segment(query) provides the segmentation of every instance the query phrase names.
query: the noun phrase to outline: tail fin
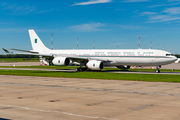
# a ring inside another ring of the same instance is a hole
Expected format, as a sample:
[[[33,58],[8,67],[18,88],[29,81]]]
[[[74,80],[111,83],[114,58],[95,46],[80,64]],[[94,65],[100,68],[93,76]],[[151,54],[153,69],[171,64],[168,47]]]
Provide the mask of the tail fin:
[[[49,49],[43,44],[41,40],[32,28],[31,30],[27,30],[29,31],[29,35],[30,37],[31,43],[33,50],[38,51],[42,51],[51,50]]]

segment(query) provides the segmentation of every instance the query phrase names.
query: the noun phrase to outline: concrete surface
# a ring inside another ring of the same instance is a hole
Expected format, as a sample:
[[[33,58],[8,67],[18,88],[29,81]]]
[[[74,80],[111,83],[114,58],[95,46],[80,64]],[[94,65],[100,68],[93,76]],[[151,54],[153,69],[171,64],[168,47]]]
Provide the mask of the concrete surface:
[[[6,119],[21,120],[37,120],[41,119],[52,120],[89,120],[93,119],[102,120],[112,120],[116,119],[121,120],[180,120],[180,84],[178,83],[147,82],[128,81],[106,80],[82,79],[59,78],[43,77],[12,76],[4,75],[0,75],[0,118]]]

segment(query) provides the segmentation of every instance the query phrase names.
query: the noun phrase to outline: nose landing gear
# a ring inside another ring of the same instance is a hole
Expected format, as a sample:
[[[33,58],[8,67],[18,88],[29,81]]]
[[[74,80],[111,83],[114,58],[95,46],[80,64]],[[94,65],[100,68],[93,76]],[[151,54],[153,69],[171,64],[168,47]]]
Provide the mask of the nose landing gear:
[[[157,68],[155,72],[157,73],[160,73],[160,70],[158,69]]]
[[[160,73],[159,67],[160,68],[161,68],[160,64],[159,66],[156,66],[156,70],[155,71],[156,73]]]

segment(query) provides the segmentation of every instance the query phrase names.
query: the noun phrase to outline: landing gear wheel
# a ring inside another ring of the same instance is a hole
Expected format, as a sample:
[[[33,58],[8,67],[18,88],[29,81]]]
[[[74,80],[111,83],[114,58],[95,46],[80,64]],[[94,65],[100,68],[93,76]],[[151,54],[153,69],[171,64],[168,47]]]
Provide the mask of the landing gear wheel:
[[[155,72],[157,73],[160,73],[160,70],[158,69],[157,68]]]
[[[78,72],[81,70],[78,68],[76,68],[75,71]]]
[[[82,71],[84,69],[80,68],[76,68],[75,71],[78,72]]]

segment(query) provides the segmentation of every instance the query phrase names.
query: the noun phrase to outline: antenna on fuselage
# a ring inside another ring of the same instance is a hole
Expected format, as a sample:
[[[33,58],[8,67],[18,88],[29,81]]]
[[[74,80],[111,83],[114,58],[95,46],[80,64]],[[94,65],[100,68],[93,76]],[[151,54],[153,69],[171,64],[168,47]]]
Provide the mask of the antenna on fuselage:
[[[107,48],[108,42],[107,44],[106,42],[106,50]]]

